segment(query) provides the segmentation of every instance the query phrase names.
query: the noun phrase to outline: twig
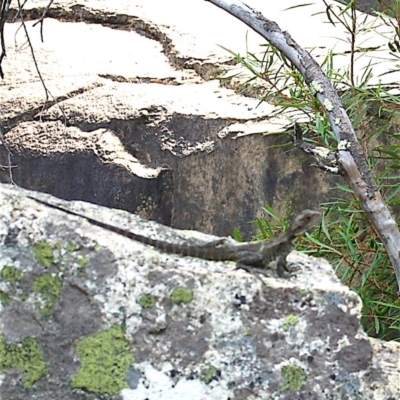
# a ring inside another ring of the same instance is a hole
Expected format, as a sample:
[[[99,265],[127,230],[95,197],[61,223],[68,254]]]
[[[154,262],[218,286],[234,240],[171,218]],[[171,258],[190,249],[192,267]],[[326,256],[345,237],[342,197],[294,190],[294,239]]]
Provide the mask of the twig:
[[[4,36],[4,27],[7,17],[11,0],[1,0],[0,5],[1,3],[0,16],[0,37],[1,49],[2,51],[0,55],[0,75],[1,79],[4,79],[4,75],[2,67],[2,62],[4,58],[5,56],[6,58],[6,52]]]

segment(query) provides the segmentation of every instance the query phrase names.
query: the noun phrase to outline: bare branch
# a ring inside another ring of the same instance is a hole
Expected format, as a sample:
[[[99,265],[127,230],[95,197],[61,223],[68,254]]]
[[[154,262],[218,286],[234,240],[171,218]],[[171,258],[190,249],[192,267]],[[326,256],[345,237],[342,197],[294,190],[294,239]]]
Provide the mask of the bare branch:
[[[11,0],[1,0],[0,5],[1,6],[0,11],[0,37],[1,49],[2,51],[0,55],[0,76],[3,80],[4,74],[1,66],[2,62],[2,61],[6,56],[6,52],[4,36],[4,27],[7,17]]]
[[[39,68],[37,62],[33,48],[26,26],[24,19],[23,12],[23,5],[21,5],[20,0],[18,0],[19,12],[20,14],[21,24],[24,30],[27,42],[31,51],[32,58],[35,65],[35,68],[38,74],[40,80],[45,91],[46,98],[45,102],[46,104],[49,100],[49,95],[50,93],[46,86]],[[44,104],[43,108],[46,105]]]
[[[40,17],[38,21],[33,24],[33,28],[34,27],[39,23],[40,23],[40,33],[42,43],[43,41],[43,22],[46,15],[54,0],[50,0],[49,4],[47,6],[43,12],[42,16]]]
[[[53,104],[57,104],[54,97],[47,88],[41,73],[36,59],[35,54],[29,35],[24,19],[23,9],[27,1],[27,0],[22,1],[18,0],[18,11],[13,20],[21,19],[21,26],[24,30],[27,42],[31,52],[36,71],[44,89],[46,97],[39,115],[44,110],[49,102],[49,98],[53,99]],[[0,41],[2,49],[2,52],[0,56],[0,77],[4,78],[3,71],[1,65],[2,61],[6,54],[4,35],[4,25],[7,21],[7,17],[11,0],[0,0]],[[13,127],[11,123],[6,127],[0,124],[0,143],[3,145],[7,152],[8,166],[0,165],[0,169],[8,170],[10,182],[16,185],[13,179],[12,168],[16,167],[11,165],[11,158],[12,154],[4,138],[5,134]],[[43,40],[43,21],[50,7],[54,0],[49,0],[48,4],[39,20],[32,26],[36,26],[39,22],[41,27],[40,33],[42,42]],[[63,109],[58,103],[58,106],[64,118],[66,124],[66,117]]]

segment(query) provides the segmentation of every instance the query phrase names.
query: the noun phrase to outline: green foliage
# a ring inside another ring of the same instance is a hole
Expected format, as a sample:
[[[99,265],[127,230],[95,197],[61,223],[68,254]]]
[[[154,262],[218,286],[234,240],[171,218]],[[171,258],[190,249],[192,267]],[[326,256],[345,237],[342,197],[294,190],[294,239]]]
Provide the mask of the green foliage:
[[[283,233],[288,228],[289,224],[289,219],[280,219],[276,213],[269,205],[265,205],[263,209],[264,213],[272,219],[272,221],[261,219],[254,221],[257,226],[260,234],[256,236],[256,240],[269,240]]]
[[[320,226],[304,237],[299,237],[296,242],[296,249],[318,257],[324,257],[331,263],[342,282],[353,289],[361,298],[363,302],[362,321],[363,327],[370,336],[376,337],[386,340],[398,340],[400,336],[400,300],[397,295],[397,282],[384,247],[371,226],[365,219],[364,213],[360,209],[355,200],[351,201],[338,199],[322,205],[325,212]],[[289,218],[279,218],[275,216],[273,223],[262,219],[255,222],[259,227],[269,226],[258,235],[258,239],[270,239],[282,233],[283,227],[288,225]]]
[[[337,199],[322,205],[325,211],[320,227],[311,234],[297,240],[297,249],[319,257],[324,257],[333,265],[337,274],[344,284],[352,288],[361,298],[363,302],[362,323],[367,333],[371,336],[386,340],[400,340],[400,300],[397,294],[397,281],[384,247],[373,228],[366,219],[357,200]],[[268,226],[268,230],[262,229],[258,239],[269,239],[281,233],[282,227],[288,225],[288,219],[279,219],[275,218],[273,223],[263,220],[256,221],[259,228]],[[338,185],[339,189],[346,191],[350,190],[342,185]]]
[[[376,19],[367,19],[356,12],[357,0],[346,1],[346,6],[335,3],[329,4],[325,2],[327,21],[347,34],[344,42],[348,44],[349,63],[346,68],[337,69],[337,55],[332,49],[323,59],[318,58],[319,64],[340,96],[354,127],[368,163],[375,176],[381,192],[387,203],[395,212],[400,210],[400,173],[400,147],[397,142],[400,137],[396,127],[399,123],[400,98],[398,82],[371,84],[376,65],[389,60],[374,56],[363,70],[356,70],[359,57],[370,56],[377,48],[369,47],[365,39],[365,34],[382,35],[387,43],[386,49],[393,64],[384,74],[387,82],[392,73],[397,71],[400,58],[400,7],[397,1],[392,4],[380,0],[381,11],[375,13]],[[328,259],[334,267],[341,280],[359,294],[363,302],[363,313],[362,322],[368,334],[384,339],[400,339],[400,301],[398,297],[396,279],[383,245],[366,218],[359,201],[355,198],[351,189],[347,185],[337,184],[336,196],[345,198],[330,200],[323,205],[325,213],[320,229],[298,241],[298,248]],[[276,114],[286,115],[290,123],[299,119],[306,140],[333,150],[337,149],[337,140],[332,131],[328,120],[315,95],[316,87],[308,87],[301,75],[280,52],[267,43],[260,55],[248,52],[244,57],[229,51],[245,72],[234,74],[225,79],[225,83],[244,93],[256,94],[259,98],[277,106]],[[260,238],[269,239],[283,232],[288,224],[288,219],[279,219],[271,208],[264,209],[270,220],[256,220]],[[287,205],[288,215],[293,213]],[[309,4],[301,4],[296,7],[305,7]],[[235,231],[235,237],[241,236]]]
[[[321,226],[321,230],[314,233],[309,239],[314,248],[318,247],[321,249],[315,255],[324,257],[335,267],[335,271],[343,282],[357,292],[363,300],[362,323],[368,335],[387,340],[400,339],[400,300],[397,295],[397,284],[394,272],[390,265],[390,261],[380,240],[355,201],[336,200],[323,206],[326,210]]]

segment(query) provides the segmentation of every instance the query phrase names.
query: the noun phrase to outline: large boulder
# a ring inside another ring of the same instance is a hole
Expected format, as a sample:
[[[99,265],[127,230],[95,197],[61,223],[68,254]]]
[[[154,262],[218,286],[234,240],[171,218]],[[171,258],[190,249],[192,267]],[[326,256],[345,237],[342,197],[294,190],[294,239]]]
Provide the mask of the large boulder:
[[[0,189],[0,391],[3,400],[104,399],[144,400],[179,399],[333,399],[400,399],[400,344],[386,343],[367,337],[360,326],[361,302],[357,295],[339,282],[328,262],[293,251],[288,258],[291,267],[300,269],[291,279],[278,278],[272,269],[269,277],[256,277],[242,270],[236,270],[233,262],[215,262],[168,254],[91,224],[87,220],[44,205],[25,196],[30,195],[140,234],[173,242],[186,238],[194,243],[215,238],[197,232],[177,231],[123,212],[79,202],[68,203],[45,195],[2,185]]]

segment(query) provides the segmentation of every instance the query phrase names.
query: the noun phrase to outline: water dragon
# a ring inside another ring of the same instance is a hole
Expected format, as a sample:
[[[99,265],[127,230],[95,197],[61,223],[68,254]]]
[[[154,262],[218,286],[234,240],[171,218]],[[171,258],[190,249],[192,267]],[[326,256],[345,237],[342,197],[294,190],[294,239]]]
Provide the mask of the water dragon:
[[[273,261],[277,260],[277,270],[278,276],[282,277],[287,276],[289,271],[287,267],[286,257],[293,250],[294,246],[293,242],[296,237],[305,233],[319,223],[321,216],[319,211],[306,209],[299,213],[294,219],[288,230],[283,234],[271,240],[258,241],[252,242],[238,242],[231,238],[222,238],[203,244],[192,244],[190,243],[178,244],[151,238],[113,225],[76,212],[62,206],[45,201],[32,196],[27,196],[33,200],[44,205],[58,210],[74,216],[83,218],[93,225],[97,226],[120,235],[153,247],[167,253],[216,261],[235,261],[238,268],[251,272],[255,269],[259,272],[263,274],[265,269],[269,268],[269,264]]]

